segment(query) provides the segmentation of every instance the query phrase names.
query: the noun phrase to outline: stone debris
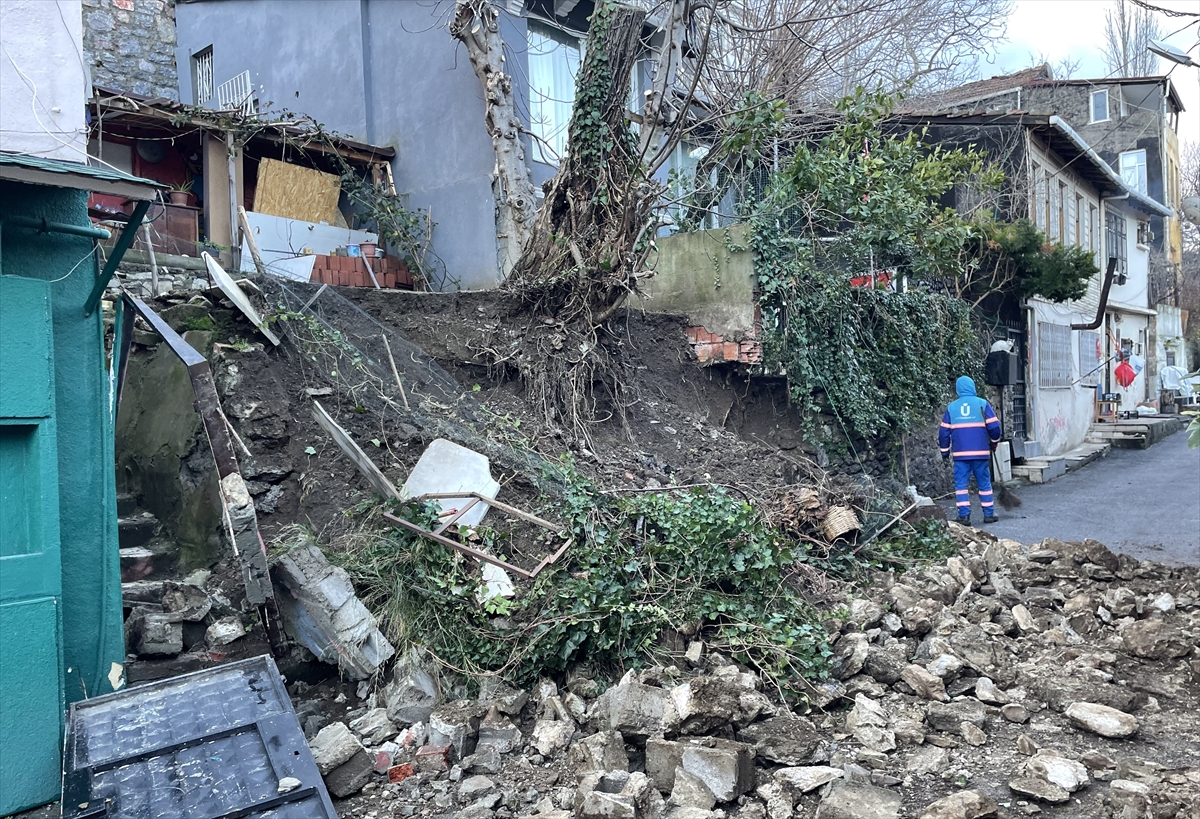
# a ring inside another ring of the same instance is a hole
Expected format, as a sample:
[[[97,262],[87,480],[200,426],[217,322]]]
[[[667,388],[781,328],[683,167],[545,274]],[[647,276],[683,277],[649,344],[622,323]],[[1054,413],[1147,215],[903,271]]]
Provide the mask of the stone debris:
[[[1070,798],[1070,792],[1059,786],[1037,777],[1019,777],[1009,782],[1008,787],[1018,795],[1049,803],[1066,803]]]
[[[357,816],[492,819],[985,819],[1033,815],[1117,819],[1200,816],[1200,777],[1194,737],[1176,749],[1164,736],[1200,736],[1200,598],[1196,583],[1159,566],[1117,558],[1098,544],[1053,541],[1034,549],[952,526],[964,549],[945,564],[912,571],[853,600],[834,646],[834,674],[815,685],[811,705],[779,703],[759,677],[696,641],[679,643],[678,666],[631,671],[609,687],[580,670],[523,690],[485,679],[479,701],[442,701],[442,681],[406,656],[364,707],[316,732],[311,745],[332,794],[362,788]],[[1171,577],[1169,601],[1161,587]]]
[[[416,664],[408,661],[402,661],[395,666],[392,680],[385,687],[382,694],[388,717],[399,725],[409,726],[420,723],[427,723],[434,709],[439,703],[441,698],[438,684],[433,676]]]
[[[919,819],[981,819],[996,816],[999,805],[991,797],[977,790],[963,790],[938,800],[928,806],[920,815]]]
[[[1090,782],[1087,769],[1082,763],[1061,755],[1057,752],[1047,749],[1041,749],[1025,764],[1025,769],[1030,775],[1038,777],[1071,793],[1087,786]]]
[[[208,646],[215,648],[228,645],[245,636],[247,630],[239,617],[231,615],[218,620],[207,628],[205,634],[205,641]]]
[[[1123,738],[1131,736],[1137,732],[1139,724],[1136,718],[1115,708],[1095,703],[1077,702],[1066,709],[1065,714],[1075,725],[1098,735],[1111,738]]]

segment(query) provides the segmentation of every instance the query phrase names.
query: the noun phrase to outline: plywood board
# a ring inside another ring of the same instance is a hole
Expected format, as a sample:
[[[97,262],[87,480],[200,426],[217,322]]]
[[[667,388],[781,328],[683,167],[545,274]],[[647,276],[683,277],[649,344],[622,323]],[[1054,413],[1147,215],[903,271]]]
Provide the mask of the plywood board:
[[[337,206],[340,190],[340,180],[337,176],[271,159],[263,159],[259,166],[254,208],[256,212],[312,222],[336,224],[339,214]]]

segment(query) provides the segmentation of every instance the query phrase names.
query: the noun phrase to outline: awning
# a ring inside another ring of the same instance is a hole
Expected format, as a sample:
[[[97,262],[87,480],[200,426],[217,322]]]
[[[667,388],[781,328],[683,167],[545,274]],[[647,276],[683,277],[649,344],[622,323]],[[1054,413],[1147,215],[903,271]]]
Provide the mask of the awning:
[[[166,186],[151,180],[132,176],[119,171],[66,161],[10,152],[0,152],[0,180],[10,181],[116,195],[139,201],[155,200],[157,191],[165,190]]]

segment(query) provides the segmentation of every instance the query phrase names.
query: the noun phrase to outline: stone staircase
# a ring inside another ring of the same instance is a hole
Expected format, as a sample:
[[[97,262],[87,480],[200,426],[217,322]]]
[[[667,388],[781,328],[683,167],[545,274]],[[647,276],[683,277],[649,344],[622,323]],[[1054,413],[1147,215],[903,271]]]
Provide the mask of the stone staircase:
[[[157,518],[149,512],[137,510],[136,499],[122,494],[118,499],[118,535],[121,573],[123,584],[133,581],[154,580],[169,577],[175,571],[178,555],[173,545],[159,537],[160,526]]]
[[[1180,416],[1169,415],[1149,416],[1134,419],[1095,423],[1090,429],[1085,441],[1092,444],[1108,444],[1115,447],[1145,449],[1184,427]]]

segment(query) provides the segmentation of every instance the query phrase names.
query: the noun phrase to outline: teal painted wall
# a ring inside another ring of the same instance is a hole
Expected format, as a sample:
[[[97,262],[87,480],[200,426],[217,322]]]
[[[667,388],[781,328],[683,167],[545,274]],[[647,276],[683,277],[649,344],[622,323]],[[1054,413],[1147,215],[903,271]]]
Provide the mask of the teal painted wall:
[[[2,337],[18,341],[0,347],[0,394],[5,396],[4,404],[42,395],[26,374],[39,360],[51,366],[47,418],[38,426],[41,450],[58,462],[40,473],[58,486],[42,486],[42,498],[53,498],[57,514],[55,543],[60,559],[60,594],[40,595],[38,600],[52,600],[61,634],[61,650],[42,645],[40,631],[48,621],[44,608],[36,612],[12,609],[0,633],[3,656],[0,673],[9,665],[11,646],[61,657],[61,696],[68,702],[113,691],[113,681],[122,686],[124,654],[113,457],[113,409],[100,312],[85,319],[81,310],[94,282],[90,240],[6,226],[0,236],[0,277],[4,282]],[[87,226],[86,192],[0,182],[0,216],[21,215]],[[45,772],[45,761],[26,754],[15,757],[0,725],[0,807],[13,795],[21,765],[32,782]],[[0,713],[45,712],[48,703],[30,696],[27,684],[0,686]],[[23,301],[45,300],[44,310],[21,309]],[[57,751],[54,761],[54,792],[40,801],[57,798]],[[16,433],[11,433],[7,452],[17,452]],[[12,631],[18,619],[27,624],[21,635]],[[59,707],[51,720],[61,729],[62,713]],[[9,591],[0,581],[0,603]]]

